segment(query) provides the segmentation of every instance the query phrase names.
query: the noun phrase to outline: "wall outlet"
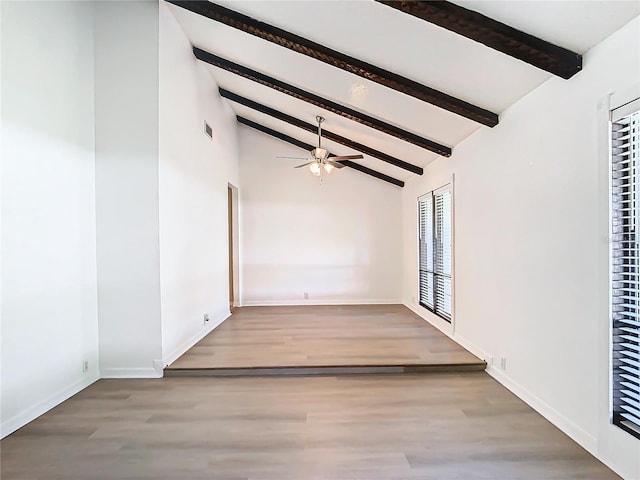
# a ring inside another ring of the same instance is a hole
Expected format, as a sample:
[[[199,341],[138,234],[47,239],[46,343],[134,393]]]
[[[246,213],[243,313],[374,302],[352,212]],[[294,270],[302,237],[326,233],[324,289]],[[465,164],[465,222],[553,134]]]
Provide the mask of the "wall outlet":
[[[504,357],[500,357],[500,368],[504,371],[506,371],[507,363],[507,358],[503,356]]]
[[[82,363],[82,371],[83,373],[87,373],[89,369],[89,365],[88,360],[83,360]]]
[[[209,318],[209,314],[206,314],[206,312],[203,316],[203,322],[205,326],[209,321],[210,320]]]
[[[304,299],[309,299],[309,294],[308,292],[304,292]]]

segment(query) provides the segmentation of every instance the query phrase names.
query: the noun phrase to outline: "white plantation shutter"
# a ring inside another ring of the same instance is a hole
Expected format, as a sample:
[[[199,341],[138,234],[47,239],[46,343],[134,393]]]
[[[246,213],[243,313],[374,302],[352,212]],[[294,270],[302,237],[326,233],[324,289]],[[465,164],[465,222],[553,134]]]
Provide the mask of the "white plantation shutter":
[[[434,297],[434,244],[433,239],[434,235],[433,222],[433,197],[431,193],[419,200],[419,250],[420,299],[420,303],[433,310],[435,306]]]
[[[451,198],[451,189],[447,186],[423,196],[418,200],[419,224],[419,238],[420,304],[447,320],[451,322],[452,310],[452,265]]]
[[[449,189],[435,194],[435,291],[436,311],[447,319],[451,319],[451,193]]]
[[[612,168],[612,209],[611,213],[612,229],[612,256],[611,260],[612,284],[612,391],[613,423],[640,439],[640,264],[639,260],[640,180],[640,102],[636,101],[613,112],[611,128]]]

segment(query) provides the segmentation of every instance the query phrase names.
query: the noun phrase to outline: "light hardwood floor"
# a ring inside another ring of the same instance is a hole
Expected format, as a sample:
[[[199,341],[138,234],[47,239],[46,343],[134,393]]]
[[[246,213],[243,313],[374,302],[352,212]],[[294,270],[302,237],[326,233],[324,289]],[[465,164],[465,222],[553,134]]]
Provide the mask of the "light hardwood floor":
[[[182,369],[217,369],[269,367],[369,366],[457,366],[484,370],[484,363],[403,305],[359,305],[347,306],[245,307],[236,309],[233,315],[166,369],[167,375]]]
[[[458,374],[381,376],[220,378],[169,378],[153,380],[101,380],[1,442],[1,480],[205,480],[320,480],[475,480],[612,479],[618,477],[484,372]]]

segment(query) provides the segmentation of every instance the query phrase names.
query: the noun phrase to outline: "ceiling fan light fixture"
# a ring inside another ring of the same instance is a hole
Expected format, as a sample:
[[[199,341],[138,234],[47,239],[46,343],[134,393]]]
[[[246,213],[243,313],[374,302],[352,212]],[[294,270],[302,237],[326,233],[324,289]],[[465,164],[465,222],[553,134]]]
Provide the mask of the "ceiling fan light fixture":
[[[318,147],[314,149],[314,156],[318,159],[319,159],[323,160],[327,158],[329,153],[328,150]]]
[[[318,176],[320,176],[321,172],[321,168],[319,163],[317,162],[315,162],[309,165],[309,169],[313,175]]]
[[[293,168],[302,168],[308,166],[310,172],[315,176],[321,177],[322,173],[322,169],[327,174],[331,173],[334,169],[340,169],[349,164],[338,163],[341,161],[355,159],[360,159],[364,158],[361,154],[357,155],[353,155],[333,156],[329,158],[331,154],[328,150],[321,147],[322,137],[322,125],[324,118],[318,115],[316,119],[318,123],[318,146],[310,151],[310,156],[306,162]],[[294,158],[292,157],[277,157],[280,158]]]

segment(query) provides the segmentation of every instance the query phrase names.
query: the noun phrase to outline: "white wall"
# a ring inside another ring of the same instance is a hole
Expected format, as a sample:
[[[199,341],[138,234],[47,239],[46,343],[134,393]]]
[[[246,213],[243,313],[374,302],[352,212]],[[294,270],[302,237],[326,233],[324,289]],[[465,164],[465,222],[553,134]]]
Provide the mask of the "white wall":
[[[306,169],[293,169],[300,161],[274,158],[279,155],[306,157],[305,151],[245,126],[239,126],[241,187],[240,196],[241,301],[243,305],[270,304],[398,303],[401,297],[402,230],[401,189],[348,168],[335,171],[322,182]],[[308,292],[309,300],[303,300],[304,292]]]
[[[154,1],[122,2],[2,2],[2,173],[2,353],[2,436],[11,432],[101,377],[159,377],[163,359],[187,347],[228,315],[227,182],[238,184],[236,121],[228,106],[218,97],[215,84],[203,67],[195,62],[187,40],[165,5]],[[215,141],[211,142],[201,132],[205,118],[214,126]],[[203,327],[202,313],[210,313],[211,323]],[[88,362],[88,371],[83,373],[83,361]]]
[[[1,5],[2,21],[2,238],[1,412],[3,436],[18,428],[97,379],[98,373],[94,176],[94,89],[92,20],[89,5],[83,2],[16,2],[2,1]],[[83,374],[82,363],[88,361],[89,371]]]
[[[640,478],[640,442],[608,424],[607,243],[608,222],[606,212],[608,201],[607,160],[601,153],[602,112],[597,109],[600,101],[612,92],[619,92],[637,82],[640,69],[638,50],[639,24],[638,18],[589,52],[585,58],[585,69],[571,80],[551,79],[502,114],[500,126],[478,132],[457,147],[451,159],[440,159],[426,169],[424,177],[409,183],[404,191],[404,301],[438,326],[444,326],[415,303],[417,293],[416,198],[455,175],[455,331],[448,332],[487,360],[496,359],[488,371],[625,478]],[[507,358],[506,371],[497,368],[502,355]]]
[[[160,4],[160,116],[159,139],[160,265],[163,362],[168,364],[229,315],[227,215],[227,183],[238,186],[238,158],[235,116],[226,102],[220,98],[216,85],[205,66],[196,61],[192,53],[191,45],[167,6]],[[204,134],[204,120],[213,127],[213,141]],[[204,313],[209,314],[210,320],[206,326],[203,320]]]
[[[161,336],[159,262],[158,117],[158,3],[153,1],[105,2],[95,3],[95,76],[97,255],[100,356],[100,368],[102,377],[158,376],[161,359]]]

